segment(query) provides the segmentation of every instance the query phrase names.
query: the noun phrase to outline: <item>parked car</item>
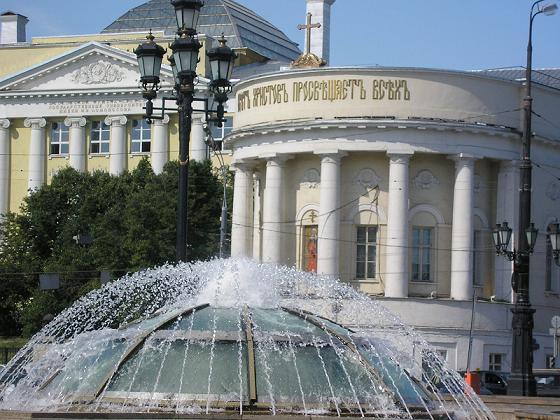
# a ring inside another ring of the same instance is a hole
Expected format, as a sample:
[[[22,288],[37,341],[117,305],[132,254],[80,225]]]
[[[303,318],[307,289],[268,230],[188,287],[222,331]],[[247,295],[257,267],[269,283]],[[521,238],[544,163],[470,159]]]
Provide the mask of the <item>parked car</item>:
[[[509,374],[504,372],[484,371],[480,371],[481,377],[481,385],[487,389],[493,394],[500,395],[507,395],[508,378]]]

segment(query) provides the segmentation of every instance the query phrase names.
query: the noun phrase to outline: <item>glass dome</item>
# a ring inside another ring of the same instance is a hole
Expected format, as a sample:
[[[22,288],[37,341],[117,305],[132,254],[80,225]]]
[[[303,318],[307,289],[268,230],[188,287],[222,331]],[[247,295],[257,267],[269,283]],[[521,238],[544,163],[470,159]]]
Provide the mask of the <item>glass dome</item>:
[[[391,407],[406,407],[421,411],[429,406],[432,397],[388,356],[378,352],[375,343],[333,322],[307,312],[284,307],[276,309],[252,308],[221,308],[202,305],[185,310],[156,315],[151,318],[125,326],[114,333],[99,337],[93,342],[87,333],[70,348],[60,347],[57,352],[59,368],[39,386],[45,398],[57,397],[73,404],[138,405],[149,404],[161,409],[175,409],[179,405],[189,406],[202,411],[245,408],[250,410],[320,412],[363,414],[391,411]]]

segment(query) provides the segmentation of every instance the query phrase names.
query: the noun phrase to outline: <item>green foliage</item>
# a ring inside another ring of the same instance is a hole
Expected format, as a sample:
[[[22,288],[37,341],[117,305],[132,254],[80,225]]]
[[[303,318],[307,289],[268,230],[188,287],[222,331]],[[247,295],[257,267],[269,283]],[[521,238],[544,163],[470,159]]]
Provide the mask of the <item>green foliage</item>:
[[[135,170],[114,177],[105,172],[80,173],[71,168],[63,169],[54,176],[50,185],[44,186],[26,198],[19,214],[7,214],[0,228],[0,337],[22,333],[30,335],[39,329],[46,314],[55,315],[91,289],[99,286],[99,271],[108,269],[115,278],[125,273],[173,261],[175,257],[177,192],[179,166],[177,162],[169,162],[161,174],[155,176],[147,159],[143,159]],[[201,163],[191,162],[189,167],[188,250],[190,259],[207,259],[218,253],[222,188],[221,179],[213,173],[210,161]],[[61,288],[55,291],[42,291],[38,289],[38,274],[51,272],[61,274]],[[78,245],[73,238],[78,234],[92,236],[93,242],[89,245]]]

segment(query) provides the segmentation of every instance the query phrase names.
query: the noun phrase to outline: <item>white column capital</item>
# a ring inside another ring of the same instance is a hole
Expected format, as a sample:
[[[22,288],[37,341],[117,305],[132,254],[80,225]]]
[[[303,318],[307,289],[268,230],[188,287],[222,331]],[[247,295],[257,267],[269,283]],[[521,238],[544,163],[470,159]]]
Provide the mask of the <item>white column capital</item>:
[[[64,124],[68,127],[78,128],[83,127],[87,124],[87,120],[83,117],[68,117],[64,119]]]
[[[28,118],[24,120],[24,125],[26,128],[39,129],[45,128],[47,123],[45,118]]]
[[[169,123],[170,119],[169,115],[167,114],[165,114],[163,118],[164,119],[154,119],[152,120],[152,124],[155,126],[167,125]]]
[[[333,149],[335,150],[331,150],[317,151],[313,154],[319,156],[322,160],[325,159],[329,160],[334,163],[338,163],[343,158],[349,155],[348,154],[347,152],[338,150],[339,149]]]
[[[408,164],[410,160],[414,154],[414,152],[395,152],[389,151],[388,150],[387,155],[389,158],[391,164]]]
[[[256,161],[252,160],[245,160],[241,159],[239,160],[233,160],[231,164],[230,165],[231,170],[234,171],[248,171],[252,170],[255,166],[256,165]]]
[[[11,123],[9,119],[0,119],[0,129],[8,129],[10,127]]]
[[[126,125],[127,121],[128,121],[126,116],[120,115],[122,116],[107,116],[104,121],[106,125],[113,126],[122,126]]]
[[[521,160],[503,160],[501,161],[500,162],[500,171],[515,171],[519,170],[521,164]]]
[[[284,165],[286,161],[293,159],[295,157],[292,155],[286,154],[282,154],[273,153],[269,154],[264,154],[259,156],[259,158],[265,159],[267,163],[266,162],[267,166],[269,166],[275,164],[280,166]]]
[[[455,161],[456,167],[462,166],[461,167],[474,165],[475,161],[481,159],[481,157],[479,156],[461,153],[460,154],[448,156],[448,159]]]

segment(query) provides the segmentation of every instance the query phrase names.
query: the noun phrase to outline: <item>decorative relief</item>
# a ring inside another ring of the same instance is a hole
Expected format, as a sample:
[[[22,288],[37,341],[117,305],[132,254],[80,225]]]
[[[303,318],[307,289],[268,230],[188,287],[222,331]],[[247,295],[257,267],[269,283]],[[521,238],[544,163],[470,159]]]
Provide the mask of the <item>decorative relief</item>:
[[[555,201],[559,199],[560,199],[560,185],[552,180],[547,187],[546,191],[546,195],[550,200]]]
[[[84,66],[72,73],[71,80],[76,83],[83,84],[105,84],[122,81],[124,77],[124,72],[118,67],[113,64],[101,61]]]
[[[421,170],[413,179],[412,184],[418,189],[429,190],[440,185],[440,181],[437,178],[431,171],[427,170]]]
[[[320,183],[320,171],[314,168],[312,168],[305,171],[302,178],[300,182],[301,187],[313,189],[317,188]]]
[[[482,180],[480,175],[475,174],[473,180],[473,190],[475,194],[478,194],[481,190]]]
[[[365,169],[360,170],[354,180],[354,183],[366,188],[370,189],[378,185],[380,181],[379,177],[373,169],[367,168],[363,168]]]

